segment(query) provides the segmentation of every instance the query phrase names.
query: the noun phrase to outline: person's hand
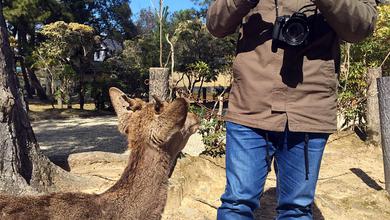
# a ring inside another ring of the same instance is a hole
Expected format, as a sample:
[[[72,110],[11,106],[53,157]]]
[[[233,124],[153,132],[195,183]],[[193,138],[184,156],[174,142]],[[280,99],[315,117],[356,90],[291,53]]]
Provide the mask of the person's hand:
[[[257,5],[259,2],[259,0],[246,0],[252,3]]]
[[[256,7],[256,6],[259,2],[261,0],[246,0],[249,2],[254,6],[252,8]]]

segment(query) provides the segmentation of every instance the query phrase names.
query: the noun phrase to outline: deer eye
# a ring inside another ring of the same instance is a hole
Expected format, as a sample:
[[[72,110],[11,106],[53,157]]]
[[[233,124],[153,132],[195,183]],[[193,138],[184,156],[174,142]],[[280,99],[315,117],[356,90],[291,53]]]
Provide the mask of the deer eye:
[[[160,114],[162,112],[163,106],[164,105],[156,103],[154,107],[154,109],[156,113],[156,114]]]

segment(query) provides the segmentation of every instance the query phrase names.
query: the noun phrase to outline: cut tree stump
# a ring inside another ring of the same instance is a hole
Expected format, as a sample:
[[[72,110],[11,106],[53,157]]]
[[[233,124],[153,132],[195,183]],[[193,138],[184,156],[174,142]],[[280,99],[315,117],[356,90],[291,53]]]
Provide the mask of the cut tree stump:
[[[149,79],[149,100],[153,100],[152,95],[156,96],[163,101],[164,101],[168,100],[169,96],[169,69],[167,68],[150,68],[149,71],[150,74]]]
[[[377,79],[381,77],[382,73],[380,66],[379,68],[372,68],[368,69],[368,75],[369,81],[368,79],[369,88],[368,86],[367,109],[367,123],[368,139],[375,144],[379,144],[381,142],[380,127],[379,111],[378,96]]]

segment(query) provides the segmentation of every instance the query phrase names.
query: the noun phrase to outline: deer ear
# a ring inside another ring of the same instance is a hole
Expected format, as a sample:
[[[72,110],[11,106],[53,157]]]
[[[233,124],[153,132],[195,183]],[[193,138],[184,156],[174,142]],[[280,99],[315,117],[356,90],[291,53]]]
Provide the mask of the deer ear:
[[[127,129],[128,120],[132,112],[132,107],[136,105],[136,101],[130,98],[124,93],[120,90],[117,88],[113,87],[109,89],[109,93],[112,104],[118,117],[118,127],[120,132],[125,134]]]

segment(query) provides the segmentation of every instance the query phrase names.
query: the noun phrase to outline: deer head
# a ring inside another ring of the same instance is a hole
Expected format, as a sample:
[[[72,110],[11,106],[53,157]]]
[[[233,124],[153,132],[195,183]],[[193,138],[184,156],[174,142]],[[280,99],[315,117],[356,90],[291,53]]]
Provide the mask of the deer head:
[[[118,118],[118,126],[120,133],[128,135],[129,148],[148,145],[164,151],[172,157],[176,157],[179,152],[183,149],[190,135],[196,132],[199,126],[199,118],[194,114],[188,112],[189,103],[184,99],[179,98],[169,103],[163,102],[156,97],[154,103],[147,103],[139,99],[132,99],[127,96],[120,90],[116,88],[110,88],[109,94],[114,108]]]

